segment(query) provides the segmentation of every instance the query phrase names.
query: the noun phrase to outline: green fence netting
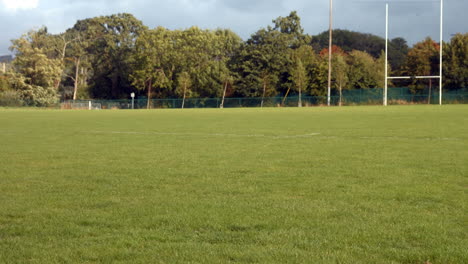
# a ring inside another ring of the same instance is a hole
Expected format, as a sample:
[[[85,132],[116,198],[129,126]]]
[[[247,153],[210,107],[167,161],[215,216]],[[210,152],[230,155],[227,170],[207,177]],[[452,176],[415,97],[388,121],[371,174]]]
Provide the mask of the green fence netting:
[[[414,90],[407,88],[388,88],[388,104],[392,105],[401,104],[439,104],[439,93],[438,89],[428,89]],[[339,105],[341,100],[341,105],[381,105],[383,102],[383,89],[365,89],[343,90],[341,97],[335,93],[331,95],[331,105]],[[261,107],[263,103],[263,107],[297,107],[299,104],[299,96],[293,95],[286,98],[280,97],[269,97],[265,98],[257,97],[232,98],[230,97],[224,99],[224,108]],[[132,99],[124,99],[122,100],[81,100],[57,102],[57,104],[50,106],[65,109],[132,109]],[[147,99],[143,98],[133,100],[133,109],[141,109],[154,108],[162,109],[165,108],[181,108],[183,99],[179,98],[159,99],[151,99],[149,103]],[[222,98],[186,98],[184,108],[219,108],[222,103]],[[443,96],[443,104],[468,104],[468,88],[461,89],[444,91]],[[327,96],[301,96],[302,107],[327,105]],[[29,106],[24,102],[16,102],[17,98],[3,98],[0,95],[0,106]]]

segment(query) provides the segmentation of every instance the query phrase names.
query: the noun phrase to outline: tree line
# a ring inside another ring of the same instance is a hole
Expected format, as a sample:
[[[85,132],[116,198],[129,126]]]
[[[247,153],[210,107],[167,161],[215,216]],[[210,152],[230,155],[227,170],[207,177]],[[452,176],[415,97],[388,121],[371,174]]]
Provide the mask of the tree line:
[[[299,96],[307,95],[326,96],[328,75],[328,32],[313,36],[304,33],[300,18],[295,11],[287,16],[274,19],[271,25],[260,29],[245,41],[229,29],[206,30],[196,27],[180,30],[171,30],[161,27],[150,29],[131,14],[119,14],[79,20],[73,27],[60,34],[51,34],[45,27],[30,31],[12,42],[11,50],[15,56],[9,68],[0,75],[0,97],[20,100],[29,105],[44,106],[54,103],[58,100],[95,99],[125,99],[133,92],[140,98],[236,97]],[[334,95],[340,95],[344,89],[363,89],[383,87],[385,62],[384,54],[385,40],[378,36],[337,29],[334,33],[332,86]],[[439,75],[439,44],[428,38],[409,47],[405,39],[396,37],[389,42],[389,66],[393,75]],[[468,34],[456,34],[444,47],[444,86],[447,90],[468,87]],[[434,85],[431,80],[410,80],[394,84],[411,87],[414,92]]]

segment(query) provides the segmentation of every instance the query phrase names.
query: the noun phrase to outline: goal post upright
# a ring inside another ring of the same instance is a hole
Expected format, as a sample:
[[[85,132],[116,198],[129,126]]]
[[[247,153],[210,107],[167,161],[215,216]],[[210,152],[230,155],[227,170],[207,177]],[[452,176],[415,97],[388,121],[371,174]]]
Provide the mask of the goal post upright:
[[[388,76],[388,52],[389,32],[389,4],[387,1],[386,6],[386,17],[385,28],[386,26],[385,33],[385,79],[384,96],[383,105],[386,106],[388,105],[388,80],[392,78]]]
[[[440,69],[439,90],[440,88],[439,95],[439,104],[442,105],[443,81],[443,9],[444,7],[443,0],[441,0],[440,5],[441,3],[440,10]]]
[[[328,77],[327,102],[327,106],[331,106],[331,87],[332,67],[332,59],[333,29],[333,0],[330,0],[329,15],[329,47],[328,68]]]

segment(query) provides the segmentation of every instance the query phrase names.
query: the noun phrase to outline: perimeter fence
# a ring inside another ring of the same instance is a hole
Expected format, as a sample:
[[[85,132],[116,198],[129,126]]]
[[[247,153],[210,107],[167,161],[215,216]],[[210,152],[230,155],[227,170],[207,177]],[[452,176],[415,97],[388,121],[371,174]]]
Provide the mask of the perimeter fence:
[[[48,105],[50,108],[73,109],[135,109],[160,108],[182,108],[183,99],[179,98],[159,99],[151,99],[149,103],[146,98],[134,99],[132,106],[132,99],[114,100],[72,100],[53,103]],[[388,104],[392,105],[419,104],[439,104],[439,99],[438,89],[432,89],[431,93],[428,89],[415,91],[408,88],[389,88],[388,93]],[[224,103],[224,108],[262,107],[262,102],[264,107],[298,107],[300,98],[296,95],[285,98],[281,97],[267,97],[262,99],[261,97],[225,98]],[[381,105],[383,102],[383,89],[371,89],[343,90],[341,98],[341,105]],[[184,108],[220,108],[222,102],[222,98],[186,98]],[[443,104],[468,104],[468,88],[452,90],[443,91]],[[0,107],[10,107],[33,106],[27,102],[23,101],[17,96],[10,96],[2,97],[0,93]],[[327,96],[302,96],[301,100],[304,107],[319,106],[327,105]],[[340,95],[333,94],[331,98],[331,105],[340,105]]]
[[[149,103],[147,99],[135,99],[132,106],[132,99],[116,100],[86,100],[66,101],[62,103],[61,107],[67,109],[140,109],[154,108],[159,109],[182,108],[183,99],[178,98],[171,98],[167,99],[151,99]],[[229,108],[261,107],[263,102],[263,107],[297,107],[299,104],[299,96],[290,96],[285,99],[282,97],[268,97],[264,98],[258,97],[230,98],[225,98],[223,108]],[[431,92],[430,96],[428,90],[423,90],[416,93],[412,92],[409,88],[389,88],[388,93],[388,104],[393,105],[418,104],[439,104],[439,95],[438,91]],[[383,102],[383,89],[361,89],[359,90],[343,90],[341,98],[341,105],[381,105]],[[222,98],[185,98],[184,108],[220,108],[222,103]],[[461,89],[457,90],[445,91],[443,94],[443,104],[468,104],[468,89]],[[319,106],[327,105],[327,96],[302,96],[301,100],[304,107]],[[333,95],[331,98],[331,105],[340,105],[340,95]]]

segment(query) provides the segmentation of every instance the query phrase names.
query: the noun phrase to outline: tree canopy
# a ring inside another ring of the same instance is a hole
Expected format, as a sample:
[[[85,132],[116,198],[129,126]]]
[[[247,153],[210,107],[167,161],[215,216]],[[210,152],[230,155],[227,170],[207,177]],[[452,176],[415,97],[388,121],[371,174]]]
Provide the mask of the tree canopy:
[[[271,24],[260,29],[245,40],[229,29],[205,30],[195,26],[185,29],[171,30],[163,27],[149,28],[131,14],[120,14],[96,17],[77,21],[75,25],[61,34],[50,34],[45,27],[30,31],[12,42],[11,49],[15,55],[13,60],[7,71],[0,74],[0,93],[13,92],[30,105],[47,105],[59,99],[116,99],[127,98],[132,91],[140,98],[220,97],[230,96],[251,97],[306,95],[326,95],[328,73],[328,31],[313,37],[305,33],[297,12],[293,11],[287,16],[273,19]],[[342,89],[362,89],[382,87],[384,78],[384,54],[385,40],[378,36],[345,30],[335,30],[334,35],[333,58],[333,94],[341,94]],[[389,61],[392,74],[438,74],[438,48],[440,44],[428,39],[409,47],[405,39],[395,38],[389,41]],[[450,89],[465,88],[468,84],[468,34],[456,34],[444,49],[445,66],[444,77],[446,87]]]

